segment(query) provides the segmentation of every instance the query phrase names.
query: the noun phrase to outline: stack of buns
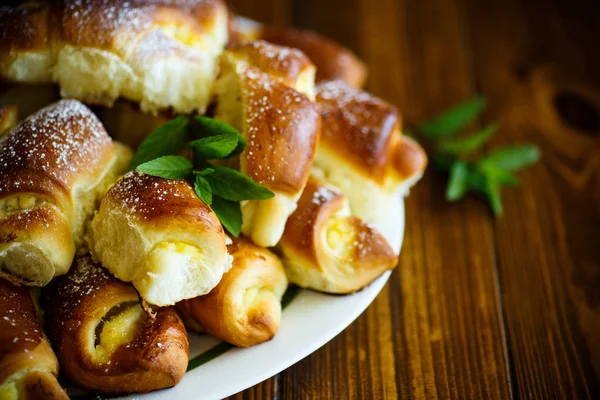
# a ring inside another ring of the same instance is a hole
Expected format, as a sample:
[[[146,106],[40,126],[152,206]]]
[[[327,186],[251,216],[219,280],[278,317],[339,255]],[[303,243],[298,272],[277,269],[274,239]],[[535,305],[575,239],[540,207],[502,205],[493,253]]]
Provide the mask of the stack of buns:
[[[342,294],[358,291],[398,264],[399,230],[395,223],[402,218],[401,198],[421,176],[428,160],[421,146],[402,134],[400,115],[393,106],[360,89],[366,80],[366,67],[350,51],[316,33],[267,26],[239,17],[232,17],[222,0],[69,0],[58,2],[32,2],[0,7],[0,313],[0,398],[68,398],[57,380],[59,366],[72,382],[94,392],[112,394],[146,392],[174,386],[183,378],[189,359],[188,331],[205,333],[242,348],[271,340],[278,331],[282,311],[281,300],[289,284],[328,293]],[[177,115],[207,115],[230,125],[243,136],[248,146],[236,158],[218,162],[235,169],[275,193],[272,199],[241,201],[242,236],[230,238],[210,206],[204,203],[187,181],[159,178],[128,169],[135,147],[157,127]]]

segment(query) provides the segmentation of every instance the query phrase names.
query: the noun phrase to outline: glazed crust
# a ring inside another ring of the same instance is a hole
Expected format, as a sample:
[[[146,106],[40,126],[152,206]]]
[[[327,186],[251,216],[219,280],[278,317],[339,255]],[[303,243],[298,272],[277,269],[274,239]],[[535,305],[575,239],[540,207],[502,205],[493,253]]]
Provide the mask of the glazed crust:
[[[58,373],[58,361],[49,343],[42,330],[37,311],[29,288],[15,286],[4,280],[0,279],[0,394],[5,394],[9,398],[16,393],[16,398],[31,399],[68,399],[67,395],[57,382],[56,377]]]
[[[279,45],[299,49],[305,54],[317,68],[316,75],[317,83],[335,80],[343,80],[355,87],[363,87],[367,77],[367,69],[363,62],[353,53],[338,43],[322,35],[315,32],[287,27],[275,27],[260,24],[242,17],[237,17],[232,24],[232,41],[236,43],[257,40],[262,40]]]
[[[83,246],[84,226],[96,206],[96,200],[121,171],[129,156],[128,150],[120,146],[115,146],[99,121],[89,109],[76,100],[61,100],[33,114],[0,139],[0,275],[14,282],[43,286],[54,276],[66,273],[72,261],[77,247]],[[31,256],[34,251],[36,262],[34,266]]]
[[[44,289],[42,295],[48,332],[55,347],[62,366],[69,378],[83,387],[104,393],[124,393],[145,392],[173,386],[181,380],[187,367],[189,346],[186,330],[173,308],[162,308],[155,310],[156,314],[154,319],[143,312],[137,293],[131,285],[118,280],[88,256],[76,259],[68,275],[57,279]],[[116,344],[103,337],[104,331],[112,318],[117,318],[120,312],[124,312],[132,307],[138,311],[133,318],[121,323],[119,328],[130,328],[134,331],[128,336],[116,339]]]
[[[216,76],[216,59],[227,42],[227,8],[222,0],[91,0],[83,2],[79,0],[41,1],[0,7],[0,78],[9,81],[32,83],[58,83],[63,97],[76,98],[89,103],[110,106],[120,96],[140,103],[143,111],[152,112],[171,108],[183,113],[197,111],[204,112],[209,100],[210,88]]]
[[[397,263],[397,256],[384,237],[374,228],[360,219],[350,215],[346,198],[338,191],[321,181],[311,177],[299,201],[297,209],[288,220],[282,239],[278,247],[282,254],[282,258],[291,282],[303,287],[331,293],[349,293],[363,288],[386,271],[394,268]]]
[[[232,269],[225,273],[220,283],[209,294],[178,303],[176,309],[186,323],[188,329],[204,331],[237,346],[244,347],[255,345],[272,339],[277,332],[281,316],[281,299],[287,287],[287,278],[280,260],[270,251],[255,245],[242,237],[234,239],[228,250],[233,257]]]

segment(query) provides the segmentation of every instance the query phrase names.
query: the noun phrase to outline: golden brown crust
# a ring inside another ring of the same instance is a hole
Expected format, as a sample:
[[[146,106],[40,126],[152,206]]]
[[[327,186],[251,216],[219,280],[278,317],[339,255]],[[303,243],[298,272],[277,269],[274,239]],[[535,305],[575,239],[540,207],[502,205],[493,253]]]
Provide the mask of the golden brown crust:
[[[356,217],[350,215],[346,199],[341,193],[321,181],[311,178],[308,183],[298,203],[298,207],[288,220],[282,239],[279,245],[290,281],[301,286],[332,293],[346,293],[358,290],[370,283],[384,272],[394,268],[397,262],[397,256],[386,240],[375,228]]]
[[[387,176],[391,159],[394,136],[400,136],[400,116],[394,107],[380,99],[365,92],[354,88],[340,81],[323,83],[317,87],[316,103],[322,118],[322,129],[320,146],[329,150],[348,162],[361,173],[382,184]]]
[[[416,142],[408,136],[402,135],[398,140],[392,155],[394,169],[402,181],[413,179],[421,175],[425,169],[428,163],[428,159],[424,149]]]
[[[0,140],[0,198],[22,193],[38,194],[63,209],[71,208],[74,187],[78,184],[90,183],[98,179],[113,156],[114,148],[111,140],[100,122],[92,112],[80,102],[73,100],[62,100],[39,111],[20,123],[14,130]]]
[[[205,229],[213,231],[218,235],[223,236],[224,232],[221,224],[217,217],[206,204],[200,200],[189,183],[183,180],[171,180],[143,174],[136,171],[132,171],[119,180],[107,193],[103,201],[108,205],[122,210],[131,218],[143,224],[150,225],[158,229],[165,228],[176,230],[179,226],[183,227],[193,225],[201,226]]]
[[[209,294],[179,303],[176,308],[190,329],[196,330],[201,329],[219,338],[237,346],[245,347],[255,345],[272,339],[278,331],[281,314],[281,298],[287,287],[287,279],[281,262],[273,253],[252,243],[248,239],[240,238],[234,239],[228,250],[233,257],[233,267],[224,274],[221,281]]]
[[[309,175],[317,144],[321,125],[318,113],[307,97],[288,87],[271,79],[264,73],[255,68],[240,65],[240,74],[242,81],[242,94],[245,107],[245,118],[246,128],[244,132],[248,145],[240,159],[241,171],[257,182],[275,191],[292,194],[300,193]]]
[[[239,18],[234,23],[232,40],[240,42],[252,40],[264,40],[271,43],[301,50],[312,62],[317,67],[316,78],[317,82],[322,82],[340,79],[355,87],[363,87],[367,77],[367,69],[363,62],[356,57],[352,52],[329,38],[315,32],[287,27],[283,28],[256,24],[252,24],[248,29],[248,19],[241,23]]]
[[[216,15],[224,10],[224,3],[220,0],[160,0],[156,1],[144,0],[93,0],[82,2],[78,0],[64,0],[61,4],[39,1],[27,2],[18,6],[0,6],[0,53],[14,53],[20,51],[40,49],[48,49],[59,44],[67,44],[113,50],[117,46],[136,37],[136,35],[145,31],[156,25],[160,25],[166,22],[178,25],[189,24],[192,30],[200,31],[204,28],[209,28],[215,21]]]
[[[17,393],[17,398],[36,399],[68,399],[67,395],[57,382],[56,377],[58,373],[58,362],[42,330],[35,305],[29,288],[15,286],[6,281],[0,279],[0,392],[12,390]]]
[[[230,46],[228,49],[229,54],[238,59],[246,62],[285,84],[295,89],[298,80],[303,74],[314,67],[310,60],[299,50],[285,47],[277,46],[261,40],[246,42]]]
[[[98,264],[93,262],[89,255],[76,259],[68,275],[58,278],[42,291],[43,303],[46,309],[46,320],[49,334],[52,339],[64,370],[71,380],[84,387],[105,393],[122,393],[145,392],[173,386],[181,380],[187,367],[189,346],[186,331],[181,321],[172,308],[161,308],[156,310],[156,320],[143,313],[136,290],[130,285],[119,281]],[[132,307],[138,311],[134,320],[127,320],[127,328],[135,327],[132,336],[119,339],[116,343],[107,343],[103,337],[104,331],[112,318],[116,318]]]
[[[17,107],[13,105],[7,106],[0,106],[0,136],[4,135],[8,131],[14,127],[17,123],[18,119],[18,112]]]

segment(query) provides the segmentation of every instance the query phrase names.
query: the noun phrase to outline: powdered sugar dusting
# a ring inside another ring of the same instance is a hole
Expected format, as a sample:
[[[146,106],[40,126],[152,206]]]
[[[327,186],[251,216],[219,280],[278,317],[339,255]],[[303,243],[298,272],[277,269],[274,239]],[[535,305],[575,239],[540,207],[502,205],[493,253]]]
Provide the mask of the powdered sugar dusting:
[[[0,193],[18,192],[24,190],[35,190],[33,178],[55,180],[69,188],[73,181],[87,172],[92,174],[104,165],[106,154],[112,152],[112,142],[102,125],[93,113],[77,100],[62,100],[39,111],[20,123],[14,130],[0,139]]]
[[[319,85],[317,89],[316,103],[323,119],[322,134],[322,144],[338,151],[346,151],[354,161],[369,168],[380,168],[372,172],[377,173],[385,173],[385,168],[381,168],[389,162],[390,144],[394,129],[399,122],[399,117],[396,109],[384,101],[368,93],[352,87],[342,81],[333,81]]]
[[[278,79],[282,79],[293,86],[300,73],[311,64],[310,60],[299,50],[291,48],[274,45],[264,41],[259,40],[245,43],[232,50],[235,53],[243,53],[246,57],[246,61]]]
[[[246,113],[246,136],[248,147],[244,154],[247,170],[243,172],[267,187],[282,184],[300,190],[306,181],[312,163],[317,137],[318,115],[312,103],[302,94],[274,80],[256,68],[244,65],[239,72],[243,77],[245,96],[247,100]]]
[[[0,279],[0,329],[3,339],[0,343],[0,359],[10,359],[8,354],[12,353],[21,352],[27,353],[35,348],[39,344],[43,337],[37,314],[30,291],[29,287],[17,287],[6,281]]]

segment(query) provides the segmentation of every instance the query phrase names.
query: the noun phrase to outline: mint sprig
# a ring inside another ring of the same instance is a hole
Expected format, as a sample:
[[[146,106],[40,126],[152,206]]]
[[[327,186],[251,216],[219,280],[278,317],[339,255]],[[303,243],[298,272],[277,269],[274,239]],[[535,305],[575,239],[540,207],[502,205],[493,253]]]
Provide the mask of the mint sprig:
[[[194,117],[193,120],[180,116],[166,123],[151,133],[142,143],[133,158],[130,167],[143,173],[168,179],[187,180],[192,185],[197,196],[214,211],[225,228],[236,237],[241,233],[242,217],[240,201],[247,200],[265,200],[273,197],[274,193],[241,173],[232,169],[211,164],[210,160],[225,159],[238,155],[246,148],[247,143],[242,135],[226,123],[206,117]],[[193,161],[178,154],[186,147],[193,152]]]
[[[454,107],[429,121],[420,124],[415,131],[420,134],[419,139],[432,154],[432,160],[437,168],[448,173],[449,177],[445,196],[447,201],[456,201],[462,199],[470,190],[483,195],[487,200],[494,215],[499,216],[503,211],[500,192],[503,185],[519,185],[519,179],[513,173],[536,163],[540,157],[540,150],[534,145],[510,145],[487,151],[482,149],[498,130],[499,126],[495,121],[473,134],[466,136],[455,136],[462,130],[477,119],[484,110],[486,105],[486,100],[480,96]]]

